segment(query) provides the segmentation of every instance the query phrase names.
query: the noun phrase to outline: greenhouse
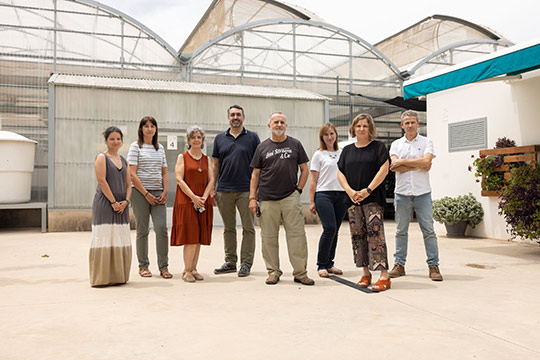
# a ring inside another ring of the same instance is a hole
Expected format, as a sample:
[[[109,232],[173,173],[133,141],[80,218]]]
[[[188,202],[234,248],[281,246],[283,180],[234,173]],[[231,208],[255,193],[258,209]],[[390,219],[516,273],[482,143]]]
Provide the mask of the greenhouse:
[[[224,113],[225,101],[233,102],[254,87],[297,90],[299,101],[323,101],[319,114],[301,113],[291,102],[291,127],[317,129],[325,120],[337,124],[341,140],[347,139],[346,127],[357,113],[369,112],[376,120],[380,139],[388,143],[402,135],[398,117],[403,109],[390,99],[402,99],[403,81],[513,45],[493,30],[460,19],[438,15],[429,17],[376,44],[369,43],[356,34],[329,23],[307,10],[277,1],[263,0],[212,0],[204,15],[180,49],[174,49],[157,34],[130,16],[98,2],[89,0],[0,0],[0,63],[0,129],[17,133],[38,142],[32,184],[32,201],[49,202],[49,209],[89,209],[91,199],[54,204],[59,192],[53,188],[63,167],[77,168],[77,174],[84,179],[84,186],[93,187],[93,158],[102,146],[100,131],[106,124],[116,124],[129,131],[125,142],[134,140],[133,128],[148,109],[156,108],[159,98],[148,97],[149,104],[136,104],[139,111],[100,111],[87,105],[106,101],[107,91],[118,86],[132,86],[129,91],[149,91],[148,83],[155,82],[150,90],[162,94],[176,93],[186,83],[196,83],[196,88],[211,87],[215,84],[227,84],[219,93],[225,100],[215,103],[216,108],[187,121],[180,116],[167,118],[167,110],[155,116],[164,116],[159,133],[176,135],[184,131],[188,122],[196,121],[210,129],[210,141],[226,117],[214,114]],[[60,74],[77,75],[62,83],[63,87],[92,89],[90,99],[87,91],[68,91],[65,96],[55,98],[53,90]],[[266,121],[261,111],[273,110],[267,106],[260,109],[246,109],[255,129]],[[64,134],[58,124],[70,124],[71,133]],[[421,132],[425,132],[425,115],[421,114]],[[70,198],[72,189],[60,196]],[[55,112],[71,106],[73,111]],[[83,148],[79,139],[83,135],[86,139]],[[75,107],[84,108],[86,112],[76,111]],[[141,90],[141,80],[147,84]]]

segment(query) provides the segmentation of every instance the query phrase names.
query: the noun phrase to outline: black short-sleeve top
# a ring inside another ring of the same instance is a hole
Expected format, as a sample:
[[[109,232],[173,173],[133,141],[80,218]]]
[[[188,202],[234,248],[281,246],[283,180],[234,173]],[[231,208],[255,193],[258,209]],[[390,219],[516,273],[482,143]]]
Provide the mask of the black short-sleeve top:
[[[365,147],[357,147],[355,143],[346,146],[343,150],[338,163],[338,168],[345,176],[350,187],[358,191],[367,187],[385,162],[389,159],[389,154],[387,148],[382,142],[374,140]],[[385,180],[376,189],[372,189],[372,193],[367,198],[362,201],[360,205],[364,205],[370,203],[377,203],[384,207],[386,203]],[[354,204],[347,195],[346,202],[349,206]]]

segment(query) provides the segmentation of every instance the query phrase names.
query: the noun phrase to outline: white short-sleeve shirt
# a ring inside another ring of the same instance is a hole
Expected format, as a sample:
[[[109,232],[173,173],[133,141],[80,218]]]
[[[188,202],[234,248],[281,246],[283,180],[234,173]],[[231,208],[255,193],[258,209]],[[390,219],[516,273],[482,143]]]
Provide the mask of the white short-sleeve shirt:
[[[341,154],[342,150],[340,149],[333,152],[317,150],[312,157],[310,168],[311,171],[317,171],[319,175],[317,183],[316,192],[323,191],[344,191],[343,187],[339,183],[337,179],[337,174],[338,168],[337,163]]]
[[[396,172],[395,193],[408,196],[419,196],[431,192],[430,180],[429,179],[429,172],[419,169],[415,169],[407,172]],[[418,134],[412,141],[408,141],[405,136],[393,142],[390,149],[390,156],[395,155],[400,159],[412,159],[425,157],[423,156],[429,153],[435,155],[432,140],[428,138]]]

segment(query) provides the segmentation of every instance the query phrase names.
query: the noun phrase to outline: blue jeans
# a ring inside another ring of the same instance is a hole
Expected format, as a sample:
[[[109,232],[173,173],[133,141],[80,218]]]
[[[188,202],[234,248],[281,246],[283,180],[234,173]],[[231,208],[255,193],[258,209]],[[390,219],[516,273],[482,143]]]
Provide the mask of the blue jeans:
[[[334,260],[339,230],[346,212],[345,195],[345,191],[321,191],[315,193],[315,201],[316,209],[323,226],[323,232],[320,238],[317,260],[318,270],[324,269],[328,269],[334,266]]]
[[[427,193],[419,196],[410,196],[395,194],[394,204],[395,210],[396,230],[396,251],[394,255],[395,263],[404,266],[406,262],[408,239],[408,229],[411,218],[412,208],[415,211],[423,236],[428,265],[439,265],[438,245],[436,235],[434,230],[432,212],[432,204],[431,193]]]

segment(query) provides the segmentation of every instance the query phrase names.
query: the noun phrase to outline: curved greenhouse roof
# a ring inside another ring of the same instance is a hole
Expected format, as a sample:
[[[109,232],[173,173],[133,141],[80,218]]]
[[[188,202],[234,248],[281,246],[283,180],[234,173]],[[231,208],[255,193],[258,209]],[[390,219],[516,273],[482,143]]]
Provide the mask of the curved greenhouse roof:
[[[175,50],[156,34],[134,19],[119,11],[98,2],[90,0],[63,0],[51,1],[29,0],[12,0],[12,1],[0,3],[0,22],[2,26],[2,41],[0,41],[0,52],[2,56],[17,59],[39,59],[47,62],[73,64],[88,64],[115,67],[137,68],[142,65],[171,66],[177,64],[177,56]]]
[[[459,18],[441,15],[433,15],[422,20],[374,45],[383,53],[398,67],[403,71],[409,70],[424,59],[430,59],[433,66],[422,70],[423,72],[436,70],[442,66],[447,66],[495,51],[499,48],[511,45],[509,41],[487,27],[475,24]],[[457,50],[449,54],[453,49]]]
[[[179,50],[179,54],[190,54],[210,40],[236,27],[252,22],[270,19],[294,19],[311,20],[320,22],[324,22],[324,20],[308,10],[300,7],[273,0],[213,0],[205,13],[188,38]]]

